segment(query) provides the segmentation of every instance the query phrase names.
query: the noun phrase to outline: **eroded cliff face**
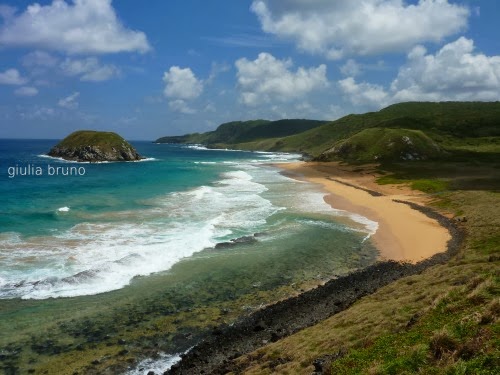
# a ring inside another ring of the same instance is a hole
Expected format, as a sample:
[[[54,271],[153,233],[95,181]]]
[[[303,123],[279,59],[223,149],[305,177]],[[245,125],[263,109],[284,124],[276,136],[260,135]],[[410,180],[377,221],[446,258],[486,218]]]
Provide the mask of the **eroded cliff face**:
[[[83,162],[122,161],[136,161],[144,158],[136,151],[134,147],[117,134],[111,132],[79,131],[71,134],[51,149],[48,153],[49,156],[58,157],[68,160]]]

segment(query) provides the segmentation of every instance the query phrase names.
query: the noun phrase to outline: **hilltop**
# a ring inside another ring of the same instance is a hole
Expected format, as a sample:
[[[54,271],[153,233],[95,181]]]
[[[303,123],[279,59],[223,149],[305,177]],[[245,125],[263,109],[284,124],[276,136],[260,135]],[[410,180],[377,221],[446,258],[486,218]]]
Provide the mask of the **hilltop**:
[[[203,133],[196,133],[179,136],[161,137],[154,142],[159,143],[173,143],[202,144],[212,148],[226,148],[230,145],[236,145],[248,142],[255,142],[264,139],[285,137],[310,130],[326,124],[326,121],[298,119],[286,119],[276,121],[262,120],[240,121],[235,121],[222,124],[214,131]]]
[[[143,159],[131,145],[120,136],[113,132],[106,132],[82,130],[74,132],[65,138],[50,150],[48,154],[50,156],[63,158],[67,160],[82,162],[117,161],[134,161]]]
[[[322,161],[342,160],[353,162],[395,162],[409,160],[441,160],[460,158],[467,160],[477,157],[493,157],[500,149],[500,102],[409,102],[391,105],[379,111],[362,114],[352,114],[330,122],[307,120],[291,120],[271,121],[261,120],[223,124],[213,132],[175,137],[162,137],[156,142],[175,143],[199,143],[211,148],[229,148],[249,150],[296,152],[310,155]]]
[[[409,274],[398,269],[387,284],[376,290],[374,278],[368,281],[370,292],[350,279],[338,278],[314,289],[256,312],[245,320],[214,330],[211,337],[192,349],[169,373],[182,373],[186,368],[190,373],[287,374],[488,374],[497,373],[500,365],[498,345],[500,308],[498,275],[500,262],[500,217],[498,213],[500,182],[500,103],[450,103],[404,103],[391,106],[377,112],[349,116],[294,135],[226,145],[233,148],[253,150],[298,151],[311,154],[319,161],[341,161],[330,163],[304,163],[300,176],[308,168],[326,179],[375,196],[388,195],[396,202],[433,216],[453,234],[448,253],[441,253],[417,263],[415,273]],[[354,298],[352,302],[331,299],[340,298],[343,291]],[[345,282],[346,288],[328,288],[336,282]],[[334,196],[338,204],[346,197]],[[377,269],[376,276],[384,275],[384,271]],[[325,313],[324,306],[331,308],[330,313]],[[412,267],[403,263],[397,267]],[[411,219],[401,216],[402,221]]]

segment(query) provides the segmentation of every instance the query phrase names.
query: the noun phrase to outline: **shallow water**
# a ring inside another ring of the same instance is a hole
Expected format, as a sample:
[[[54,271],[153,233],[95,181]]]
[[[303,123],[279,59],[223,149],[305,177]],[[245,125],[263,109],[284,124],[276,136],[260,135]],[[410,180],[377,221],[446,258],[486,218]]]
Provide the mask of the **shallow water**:
[[[268,302],[265,295],[279,288],[314,280],[318,282],[373,263],[377,252],[366,239],[376,228],[376,224],[362,217],[333,209],[323,201],[324,194],[316,186],[284,177],[266,163],[294,160],[298,155],[208,150],[198,147],[136,143],[139,152],[150,158],[148,162],[87,164],[85,176],[2,176],[0,191],[7,198],[3,206],[0,225],[0,329],[5,333],[0,340],[2,346],[18,343],[38,359],[48,354],[33,344],[43,339],[38,333],[44,329],[70,353],[78,344],[86,346],[89,341],[104,342],[111,337],[122,337],[140,342],[155,340],[164,352],[173,353],[187,348],[175,344],[168,332],[160,339],[151,337],[155,325],[167,324],[164,317],[236,304],[241,308],[242,301]],[[46,168],[47,163],[74,164],[38,157],[54,142],[40,141],[1,141],[1,170],[5,171],[11,163],[29,164]],[[208,311],[205,316],[194,315],[191,319],[198,320],[196,331],[202,331],[207,324],[216,324]],[[187,322],[168,322],[170,331],[180,330]],[[248,241],[228,246],[215,246],[243,237]],[[22,355],[15,361],[24,362]]]

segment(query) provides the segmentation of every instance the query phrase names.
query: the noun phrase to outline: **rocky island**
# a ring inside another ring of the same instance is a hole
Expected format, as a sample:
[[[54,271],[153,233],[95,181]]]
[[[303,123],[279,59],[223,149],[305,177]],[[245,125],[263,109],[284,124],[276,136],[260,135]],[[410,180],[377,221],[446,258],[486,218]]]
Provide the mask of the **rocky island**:
[[[144,159],[127,141],[117,134],[113,132],[91,131],[76,131],[65,138],[55,146],[48,152],[49,156],[62,158],[66,160],[81,162],[124,161],[136,161]]]

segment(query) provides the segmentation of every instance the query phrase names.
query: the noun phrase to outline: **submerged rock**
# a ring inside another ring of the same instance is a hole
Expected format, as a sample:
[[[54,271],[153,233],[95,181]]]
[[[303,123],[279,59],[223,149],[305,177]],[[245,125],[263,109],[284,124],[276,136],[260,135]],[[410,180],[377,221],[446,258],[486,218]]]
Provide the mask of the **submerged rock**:
[[[217,249],[221,249],[228,248],[241,244],[251,244],[257,242],[257,239],[253,236],[245,236],[234,239],[233,239],[228,242],[224,242],[216,244],[215,248]]]
[[[68,160],[80,162],[124,161],[136,161],[144,158],[138,153],[133,146],[120,136],[113,132],[85,131],[76,131],[68,136],[51,149],[48,154],[49,156],[58,157]]]

